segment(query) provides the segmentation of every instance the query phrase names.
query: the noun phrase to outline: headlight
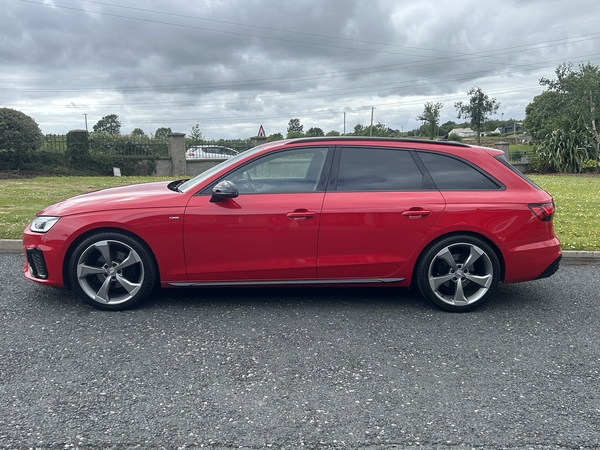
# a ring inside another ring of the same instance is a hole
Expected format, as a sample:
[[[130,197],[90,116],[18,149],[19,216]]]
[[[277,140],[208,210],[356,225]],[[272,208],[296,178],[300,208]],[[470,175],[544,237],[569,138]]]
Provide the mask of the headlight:
[[[61,217],[45,216],[36,216],[32,221],[30,225],[30,229],[32,232],[45,233],[49,231],[57,222]]]

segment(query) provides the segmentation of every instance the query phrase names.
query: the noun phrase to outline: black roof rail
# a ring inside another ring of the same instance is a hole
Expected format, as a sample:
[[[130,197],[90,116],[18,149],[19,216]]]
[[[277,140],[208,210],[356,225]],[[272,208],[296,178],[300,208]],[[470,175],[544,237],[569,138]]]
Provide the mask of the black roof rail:
[[[442,145],[462,147],[471,147],[471,145],[462,143],[455,141],[447,141],[423,139],[400,138],[382,137],[354,136],[331,136],[329,137],[314,137],[296,138],[288,140],[287,144],[297,143],[301,142],[303,143],[322,142],[330,140],[343,141],[349,141],[347,142],[366,140],[373,141],[407,143],[430,143],[438,145]]]

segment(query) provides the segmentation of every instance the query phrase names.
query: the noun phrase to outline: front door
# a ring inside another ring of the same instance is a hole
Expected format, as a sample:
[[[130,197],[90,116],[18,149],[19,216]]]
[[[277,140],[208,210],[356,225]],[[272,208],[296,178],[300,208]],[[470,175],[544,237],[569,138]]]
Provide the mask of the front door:
[[[317,239],[324,195],[324,183],[322,179],[328,150],[324,148],[288,150],[269,155],[236,169],[221,179],[229,180],[237,186],[240,193],[238,197],[210,203],[210,195],[203,194],[192,197],[186,209],[184,225],[184,247],[189,281],[233,281],[303,280],[316,278]]]

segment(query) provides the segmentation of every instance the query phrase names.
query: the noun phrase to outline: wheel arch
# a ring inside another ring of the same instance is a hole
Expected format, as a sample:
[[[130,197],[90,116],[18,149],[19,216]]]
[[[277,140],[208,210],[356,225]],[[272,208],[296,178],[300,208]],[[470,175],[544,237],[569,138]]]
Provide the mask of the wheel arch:
[[[454,231],[438,236],[422,248],[418,255],[412,268],[411,285],[415,285],[417,273],[417,268],[421,259],[426,254],[429,249],[440,241],[447,238],[455,236],[469,236],[480,239],[490,246],[490,247],[495,253],[498,258],[500,265],[500,281],[504,281],[505,273],[505,261],[503,253],[495,242],[483,234],[471,231]]]
[[[152,257],[152,263],[157,275],[156,283],[160,284],[160,269],[154,252],[152,249],[143,238],[136,234],[124,229],[116,227],[101,227],[87,230],[79,235],[70,243],[63,259],[62,268],[62,272],[63,282],[67,288],[72,289],[69,273],[69,264],[72,256],[75,250],[81,242],[89,237],[89,236],[100,233],[119,233],[139,241],[146,249]]]

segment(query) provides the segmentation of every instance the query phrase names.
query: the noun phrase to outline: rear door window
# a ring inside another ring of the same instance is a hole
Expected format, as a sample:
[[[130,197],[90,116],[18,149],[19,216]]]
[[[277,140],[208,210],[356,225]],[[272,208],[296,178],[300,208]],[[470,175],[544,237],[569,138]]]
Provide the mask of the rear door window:
[[[405,191],[429,189],[429,185],[425,180],[409,151],[396,149],[368,148],[342,148],[341,152],[336,190],[343,192],[368,191]]]

